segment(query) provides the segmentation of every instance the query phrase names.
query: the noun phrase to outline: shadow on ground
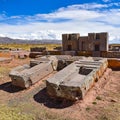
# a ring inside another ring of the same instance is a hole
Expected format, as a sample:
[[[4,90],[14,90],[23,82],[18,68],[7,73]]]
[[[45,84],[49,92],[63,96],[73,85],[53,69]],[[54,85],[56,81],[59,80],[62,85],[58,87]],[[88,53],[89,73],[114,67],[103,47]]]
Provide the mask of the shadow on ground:
[[[68,107],[74,104],[72,103],[74,102],[69,101],[54,99],[49,97],[46,91],[46,88],[43,89],[36,94],[34,96],[34,100],[39,103],[43,104],[48,107],[51,108],[55,108],[60,109]]]
[[[12,85],[11,82],[6,82],[8,83],[4,83],[0,85],[0,90],[1,90],[11,93],[20,92],[18,91],[24,90],[22,88],[18,87]]]

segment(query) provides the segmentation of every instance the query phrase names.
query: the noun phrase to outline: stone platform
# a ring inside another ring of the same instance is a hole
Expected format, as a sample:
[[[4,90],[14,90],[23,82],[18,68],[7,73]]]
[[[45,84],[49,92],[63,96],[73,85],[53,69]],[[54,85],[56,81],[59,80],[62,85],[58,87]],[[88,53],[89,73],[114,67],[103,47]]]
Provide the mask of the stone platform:
[[[102,75],[106,69],[108,65],[107,59],[97,58],[93,58],[87,59],[87,58],[85,59],[79,59],[79,60],[72,63],[57,73],[51,78],[49,78],[46,82],[47,89],[47,93],[52,97],[65,99],[74,101],[79,99],[83,99],[83,98],[87,92],[99,79]]]

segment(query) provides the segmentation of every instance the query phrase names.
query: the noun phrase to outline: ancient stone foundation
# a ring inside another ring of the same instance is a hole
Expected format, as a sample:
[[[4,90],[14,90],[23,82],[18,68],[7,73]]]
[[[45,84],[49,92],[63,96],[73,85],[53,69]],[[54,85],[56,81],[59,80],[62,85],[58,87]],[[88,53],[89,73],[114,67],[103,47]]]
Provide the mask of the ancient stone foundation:
[[[80,99],[82,99],[90,88],[94,85],[95,82],[99,80],[99,79],[102,75],[106,69],[108,65],[107,59],[98,58],[94,58],[92,59],[87,59],[85,60],[81,59],[78,61],[76,61],[69,65],[59,72],[55,74],[52,78],[49,78],[46,82],[47,90],[48,94],[52,97],[65,99],[74,101]]]

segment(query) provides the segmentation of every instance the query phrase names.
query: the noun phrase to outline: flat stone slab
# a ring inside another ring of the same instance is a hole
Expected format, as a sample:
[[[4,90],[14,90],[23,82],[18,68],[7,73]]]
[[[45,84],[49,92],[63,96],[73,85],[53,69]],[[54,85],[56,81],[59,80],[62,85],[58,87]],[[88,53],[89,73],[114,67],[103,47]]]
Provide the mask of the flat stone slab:
[[[45,63],[41,63],[33,67],[31,67],[28,65],[19,66],[13,69],[9,74],[10,78],[11,76],[12,83],[13,85],[18,86],[23,88],[27,88],[31,86],[33,84],[37,82],[52,72],[53,72],[53,68],[51,62],[45,62],[47,63],[43,62]]]
[[[83,99],[88,90],[96,83],[94,82],[99,80],[99,79],[102,75],[106,69],[108,65],[107,59],[98,58],[90,59],[86,59],[87,60],[81,59],[72,63],[57,73],[51,78],[49,78],[46,82],[47,90],[48,94],[52,97],[65,99],[74,101],[79,99]]]
[[[12,58],[8,58],[0,57],[0,63],[10,63],[12,60]]]

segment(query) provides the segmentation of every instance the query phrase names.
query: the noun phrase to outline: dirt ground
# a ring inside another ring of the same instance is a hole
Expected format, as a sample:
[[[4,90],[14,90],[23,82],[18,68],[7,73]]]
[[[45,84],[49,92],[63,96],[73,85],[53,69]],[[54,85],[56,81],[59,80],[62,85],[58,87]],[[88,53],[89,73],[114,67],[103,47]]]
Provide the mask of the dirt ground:
[[[80,100],[74,103],[73,103],[66,101],[61,101],[52,99],[47,95],[46,91],[45,80],[49,77],[50,77],[55,73],[53,73],[37,83],[26,90],[23,90],[17,87],[11,85],[11,81],[9,77],[9,73],[12,68],[18,65],[20,65],[28,63],[30,59],[13,59],[10,63],[4,64],[0,64],[0,106],[3,105],[8,107],[13,110],[13,108],[21,110],[20,111],[19,116],[21,116],[23,114],[27,114],[30,116],[32,116],[32,120],[120,120],[120,71],[112,71],[111,69],[107,69],[105,73],[101,79],[96,83],[95,84],[93,88],[89,90],[89,91],[85,97],[84,100]],[[9,119],[12,120],[23,120],[19,117],[17,119]],[[0,120],[2,120],[1,117]]]

